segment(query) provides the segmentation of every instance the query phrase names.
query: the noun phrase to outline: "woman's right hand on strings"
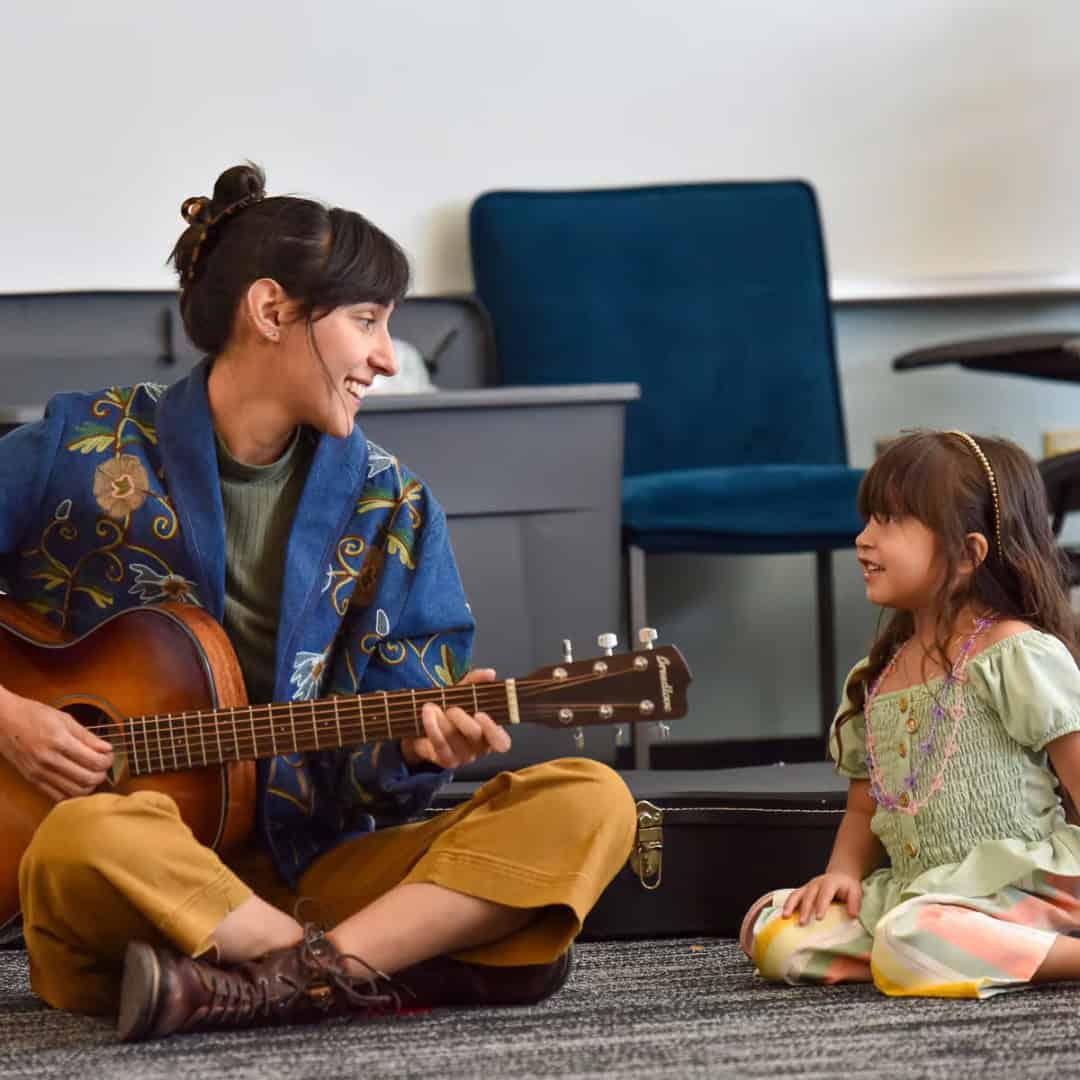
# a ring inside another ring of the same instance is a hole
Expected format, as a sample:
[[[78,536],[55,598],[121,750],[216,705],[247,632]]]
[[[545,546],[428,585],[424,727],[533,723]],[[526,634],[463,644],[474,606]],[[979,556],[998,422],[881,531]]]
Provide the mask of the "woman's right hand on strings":
[[[41,703],[3,691],[0,706],[0,752],[26,780],[55,801],[92,793],[105,779],[114,758],[111,745],[93,734],[68,714]]]
[[[845,901],[848,914],[853,918],[858,915],[862,896],[861,880],[849,874],[827,871],[791,893],[784,905],[783,916],[790,917],[797,909],[800,925],[806,925],[812,915],[820,920],[834,901]]]

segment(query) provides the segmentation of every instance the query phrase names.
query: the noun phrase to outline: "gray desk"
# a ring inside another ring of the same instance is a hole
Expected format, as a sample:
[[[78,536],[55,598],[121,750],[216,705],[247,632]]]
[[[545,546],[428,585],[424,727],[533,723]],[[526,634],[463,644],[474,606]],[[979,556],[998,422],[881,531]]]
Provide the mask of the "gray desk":
[[[561,659],[561,639],[570,638],[580,659],[595,655],[597,633],[621,630],[620,567],[621,486],[625,405],[640,396],[637,384],[472,389],[418,395],[370,396],[357,417],[367,437],[394,452],[431,487],[447,511],[454,548],[477,623],[476,663],[497,667],[501,674],[520,676]],[[462,778],[490,775],[494,766],[515,767],[576,751],[569,733],[525,725],[518,733],[510,755],[461,771]],[[586,754],[608,762],[614,761],[613,729],[594,726],[586,734]],[[43,401],[23,400],[0,406],[0,425],[26,422],[42,415]],[[113,381],[154,379],[144,359],[138,371],[115,371]],[[50,362],[40,376],[52,385],[76,385]],[[18,380],[20,396],[32,385],[36,372],[23,369]],[[174,366],[163,383],[179,375]]]

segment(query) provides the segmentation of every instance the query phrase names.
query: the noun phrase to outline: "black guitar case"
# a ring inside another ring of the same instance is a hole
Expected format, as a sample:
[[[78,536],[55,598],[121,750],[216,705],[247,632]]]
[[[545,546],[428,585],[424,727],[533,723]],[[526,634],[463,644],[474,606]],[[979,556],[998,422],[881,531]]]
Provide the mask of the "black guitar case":
[[[743,915],[757,897],[771,889],[798,885],[824,870],[845,807],[847,782],[835,773],[830,762],[705,771],[627,771],[621,772],[638,804],[638,834],[633,854],[602,896],[585,923],[583,940],[686,935],[736,936]],[[461,803],[480,786],[478,782],[455,782],[442,791],[429,813],[437,813]]]

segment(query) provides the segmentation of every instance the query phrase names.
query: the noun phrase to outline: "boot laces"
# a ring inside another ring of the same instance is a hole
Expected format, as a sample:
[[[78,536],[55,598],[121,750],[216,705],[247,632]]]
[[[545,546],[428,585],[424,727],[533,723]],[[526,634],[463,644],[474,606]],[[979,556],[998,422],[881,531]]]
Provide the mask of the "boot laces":
[[[305,923],[303,940],[299,943],[300,976],[296,978],[285,972],[276,972],[274,979],[289,989],[287,994],[273,994],[271,980],[263,974],[249,978],[238,972],[200,964],[196,968],[209,998],[205,1011],[193,1016],[188,1026],[237,1024],[241,1025],[271,1018],[274,1011],[288,1012],[300,1003],[327,1014],[341,1001],[352,1007],[372,1012],[399,1011],[403,1006],[402,995],[415,996],[408,988],[354,954],[339,953],[318,924]],[[345,964],[352,960],[369,974],[355,975]]]
[[[197,969],[200,979],[208,993],[209,999],[206,1012],[192,1017],[192,1026],[233,1024],[242,1024],[256,1020],[260,1014],[265,1017],[270,1016],[271,1010],[269,982],[266,978],[250,981],[199,964]]]
[[[334,1007],[336,990],[349,1005],[371,1011],[398,1010],[402,1007],[401,990],[389,976],[354,954],[340,954],[327,938],[323,928],[312,922],[304,925],[304,937],[300,947],[300,959],[306,978],[300,982],[283,973],[278,974],[277,978],[292,989],[292,993],[282,1004],[283,1009],[290,1006],[305,995],[311,1004],[325,1012]],[[354,961],[367,971],[368,975],[355,975],[347,969],[346,961]]]

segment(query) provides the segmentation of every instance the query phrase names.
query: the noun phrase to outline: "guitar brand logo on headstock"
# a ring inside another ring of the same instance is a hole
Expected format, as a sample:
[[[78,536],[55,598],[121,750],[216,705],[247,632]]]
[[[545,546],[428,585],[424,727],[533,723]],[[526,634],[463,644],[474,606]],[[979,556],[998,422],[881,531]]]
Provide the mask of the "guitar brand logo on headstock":
[[[659,654],[656,658],[659,672],[660,689],[661,693],[664,711],[668,713],[672,711],[672,704],[673,690],[668,677],[668,669],[671,662],[669,658]]]

